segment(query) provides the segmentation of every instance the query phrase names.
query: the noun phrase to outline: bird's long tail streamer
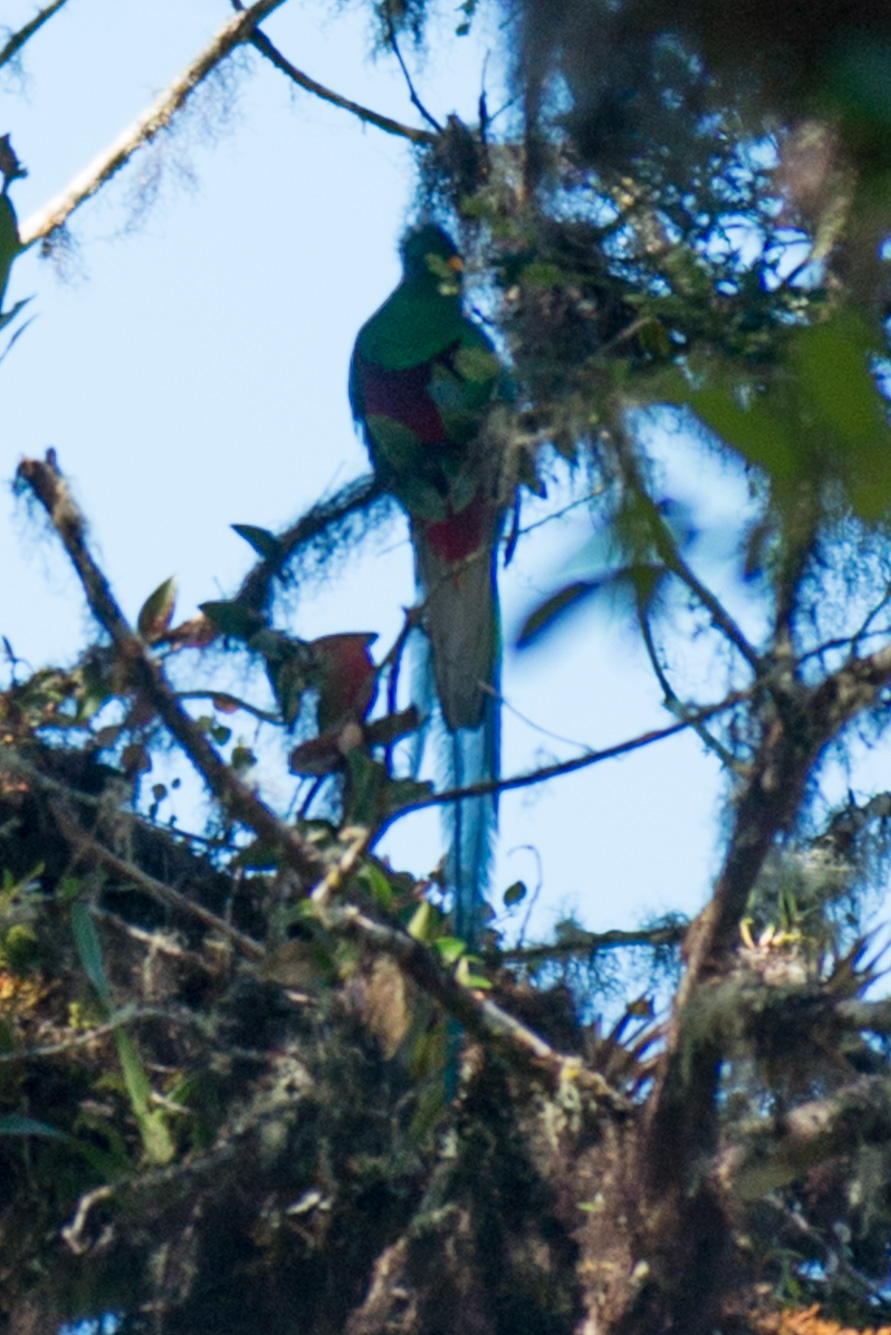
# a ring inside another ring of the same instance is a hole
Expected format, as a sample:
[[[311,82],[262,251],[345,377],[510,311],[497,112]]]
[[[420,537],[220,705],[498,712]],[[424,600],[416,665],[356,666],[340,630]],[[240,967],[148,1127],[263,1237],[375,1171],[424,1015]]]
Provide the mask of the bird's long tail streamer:
[[[472,949],[484,924],[486,896],[491,872],[494,838],[497,819],[497,794],[485,793],[457,800],[445,813],[450,843],[447,871],[448,882],[454,897],[454,933]],[[495,681],[492,694],[485,705],[482,723],[477,730],[461,729],[449,736],[450,749],[448,787],[469,788],[498,778],[500,751],[500,710]]]

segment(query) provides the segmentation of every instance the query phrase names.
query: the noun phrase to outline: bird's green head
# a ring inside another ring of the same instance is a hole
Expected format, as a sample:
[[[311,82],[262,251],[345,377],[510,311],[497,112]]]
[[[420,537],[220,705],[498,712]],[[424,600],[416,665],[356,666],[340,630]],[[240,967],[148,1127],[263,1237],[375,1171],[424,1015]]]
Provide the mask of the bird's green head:
[[[442,295],[457,295],[460,291],[460,277],[463,267],[463,263],[450,237],[438,226],[428,224],[407,233],[401,245],[401,252],[404,274],[407,279],[435,279]]]

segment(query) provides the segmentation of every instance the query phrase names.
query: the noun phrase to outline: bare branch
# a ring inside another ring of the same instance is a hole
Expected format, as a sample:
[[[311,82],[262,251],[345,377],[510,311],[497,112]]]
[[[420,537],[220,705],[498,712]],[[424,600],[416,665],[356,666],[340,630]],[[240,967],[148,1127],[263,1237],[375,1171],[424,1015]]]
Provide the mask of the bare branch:
[[[437,134],[442,133],[442,127],[426,108],[420,99],[415,89],[409,72],[401,53],[398,43],[396,31],[392,18],[390,4],[386,2],[385,7],[388,36],[391,46],[399,64],[409,92],[411,102]]]
[[[266,953],[263,946],[204,907],[165,883],[149,875],[133,864],[115,855],[80,827],[60,801],[52,802],[53,813],[62,833],[72,849],[76,861],[90,863],[100,866],[167,907],[196,919],[229,941],[248,958],[260,961]]]
[[[405,138],[414,143],[430,144],[434,141],[435,136],[429,132],[408,126],[389,117],[380,114],[329,89],[298,69],[283,55],[263,33],[255,31],[248,41],[269,61],[297,85],[323,100],[350,112],[364,122],[373,125],[385,132]],[[237,0],[232,0],[234,8],[243,12],[243,5]]]
[[[68,0],[55,0],[39,11],[36,16],[16,32],[12,33],[0,51],[0,67],[10,62],[18,53],[32,36],[65,4]]]
[[[626,930],[614,929],[598,933],[580,930],[551,944],[514,948],[499,953],[499,958],[502,962],[525,964],[569,955],[584,954],[592,955],[602,950],[642,946],[652,949],[662,946],[680,946],[687,929],[687,921],[680,921],[637,930]]]
[[[246,576],[236,596],[236,600],[256,612],[265,612],[268,606],[273,582],[282,575],[290,559],[296,551],[324,534],[335,525],[382,499],[384,494],[375,474],[368,474],[344,486],[332,497],[320,501],[314,505],[291,526],[275,535],[275,553],[259,561]]]
[[[447,805],[462,799],[528,787],[637,750],[686,730],[733,707],[753,694],[751,688],[731,693],[721,702],[696,710],[691,710],[683,720],[661,729],[652,730],[621,743],[531,771],[503,779],[486,781],[463,788],[451,789],[419,798],[405,805],[393,814],[379,832],[410,812],[431,806]]]
[[[199,84],[238,46],[250,40],[256,26],[285,0],[256,0],[251,7],[228,21],[217,33],[209,44],[167,89],[57,196],[21,225],[20,234],[23,247],[27,248],[62,225],[75,209],[99,190],[129,159],[139,148],[148,143],[167,125]]]

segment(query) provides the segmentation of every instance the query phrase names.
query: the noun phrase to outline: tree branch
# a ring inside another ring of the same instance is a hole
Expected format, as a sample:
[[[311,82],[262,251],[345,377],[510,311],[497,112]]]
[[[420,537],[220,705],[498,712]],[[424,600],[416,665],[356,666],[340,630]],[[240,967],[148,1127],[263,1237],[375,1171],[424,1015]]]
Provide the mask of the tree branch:
[[[810,1100],[789,1111],[776,1121],[756,1126],[744,1143],[731,1146],[714,1163],[712,1175],[724,1190],[729,1190],[744,1200],[755,1200],[798,1179],[811,1166],[850,1146],[857,1136],[858,1128],[868,1126],[875,1135],[877,1120],[891,1126],[891,1108],[888,1103],[887,1076],[883,1075],[858,1078],[825,1098]]]
[[[412,142],[426,144],[434,142],[435,136],[429,132],[408,126],[389,117],[380,114],[329,89],[298,69],[283,55],[263,33],[255,31],[248,40],[271,63],[297,85],[324,101],[348,111],[364,122],[373,125],[385,132],[405,138]],[[232,0],[233,7],[240,12],[245,8],[238,0]]]
[[[721,1057],[720,1035],[692,1037],[696,1030],[696,1004],[700,987],[718,976],[727,957],[735,948],[739,923],[752,888],[777,837],[791,826],[800,808],[807,780],[827,744],[856,714],[869,705],[891,677],[891,646],[871,656],[846,665],[811,690],[789,674],[772,682],[773,708],[762,717],[762,736],[755,762],[736,804],[736,820],[723,867],[711,900],[691,925],[684,944],[687,968],[675,999],[666,1050],[648,1112],[646,1142],[654,1189],[683,1191],[695,1159],[711,1148],[717,1116],[715,1097]],[[688,1034],[687,1015],[694,1017]]]
[[[251,7],[228,21],[217,33],[209,44],[165,91],[57,196],[43,208],[25,220],[20,229],[21,244],[26,249],[62,225],[76,208],[98,191],[129,159],[138,149],[149,142],[166,127],[194,90],[233,49],[250,40],[256,25],[282,4],[285,0],[256,0]]]
[[[206,926],[228,940],[247,958],[259,960],[265,956],[265,947],[210,911],[165,883],[149,875],[130,862],[118,857],[82,828],[60,802],[52,802],[53,814],[64,837],[71,847],[77,861],[95,864],[121,878],[166,907],[199,920]]]
[[[629,1114],[633,1106],[598,1073],[584,1069],[580,1058],[558,1052],[532,1030],[486,997],[465,987],[439,965],[431,950],[400,929],[375,921],[353,905],[331,907],[324,912],[323,921],[332,931],[356,938],[376,950],[391,956],[407,976],[432,997],[474,1037],[507,1045],[522,1053],[557,1078],[575,1078],[615,1113]]]
[[[323,535],[335,525],[370,506],[376,501],[383,500],[385,495],[375,474],[367,474],[341,488],[334,496],[316,503],[292,525],[274,536],[275,550],[273,554],[263,558],[249,571],[234,599],[253,611],[264,613],[268,608],[273,581],[282,576],[288,562],[297,550]]]
[[[432,806],[447,805],[463,799],[527,787],[637,750],[688,729],[733,707],[751,695],[751,688],[732,693],[719,703],[696,710],[690,710],[687,717],[662,729],[655,729],[628,740],[600,750],[594,750],[577,757],[504,779],[485,781],[462,788],[450,789],[416,799],[392,814],[378,832],[378,836],[397,820],[414,811]]]
[[[0,51],[0,67],[10,62],[34,34],[65,4],[68,0],[55,0],[47,5],[31,20],[16,32],[12,33]]]
[[[151,659],[142,640],[131,630],[113,596],[105,576],[95,564],[86,545],[85,523],[57,469],[52,450],[46,461],[22,460],[17,475],[30,486],[44,507],[62,541],[80,579],[93,615],[111,637],[122,666],[127,669],[131,684],[164,723],[199,772],[221,805],[275,848],[304,883],[316,881],[325,871],[316,852],[304,843],[295,830],[280,820],[219,756],[197,725],[181,706],[159,665]]]
[[[498,957],[501,962],[523,964],[565,956],[586,953],[592,955],[601,950],[642,946],[652,949],[662,946],[677,946],[681,944],[688,925],[685,920],[637,930],[626,930],[614,929],[599,933],[580,930],[551,944],[515,948],[500,952]]]

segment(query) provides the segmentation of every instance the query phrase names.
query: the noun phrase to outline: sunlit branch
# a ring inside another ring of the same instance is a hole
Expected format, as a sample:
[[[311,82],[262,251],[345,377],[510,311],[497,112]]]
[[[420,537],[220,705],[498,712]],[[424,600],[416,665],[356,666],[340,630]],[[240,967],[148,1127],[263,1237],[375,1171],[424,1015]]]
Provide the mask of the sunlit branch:
[[[431,996],[472,1035],[491,1041],[499,1041],[533,1059],[536,1065],[550,1071],[557,1079],[572,1072],[581,1085],[586,1085],[598,1100],[618,1114],[631,1112],[631,1104],[598,1073],[584,1069],[579,1058],[559,1052],[524,1024],[483,995],[469,990],[438,964],[432,952],[401,929],[371,919],[355,906],[347,905],[329,909],[324,920],[332,930],[357,939],[394,959],[406,975]]]
[[[405,138],[414,143],[433,143],[435,136],[429,132],[412,127],[380,114],[339,94],[319,83],[293,65],[262,32],[254,32],[248,41],[270,62],[296,84],[320,99],[347,111],[384,132]],[[244,8],[239,0],[232,0],[233,7],[240,11]]]
[[[16,32],[12,33],[0,51],[0,67],[10,62],[18,53],[32,36],[57,12],[61,9],[68,0],[55,0],[46,6],[31,20]]]
[[[73,211],[99,190],[130,158],[136,151],[156,137],[158,133],[169,125],[173,117],[200,83],[238,46],[250,40],[256,25],[282,4],[285,0],[256,0],[253,5],[227,22],[204,49],[152,104],[129,126],[58,195],[24,222],[20,228],[21,245],[27,248],[62,225]]]

